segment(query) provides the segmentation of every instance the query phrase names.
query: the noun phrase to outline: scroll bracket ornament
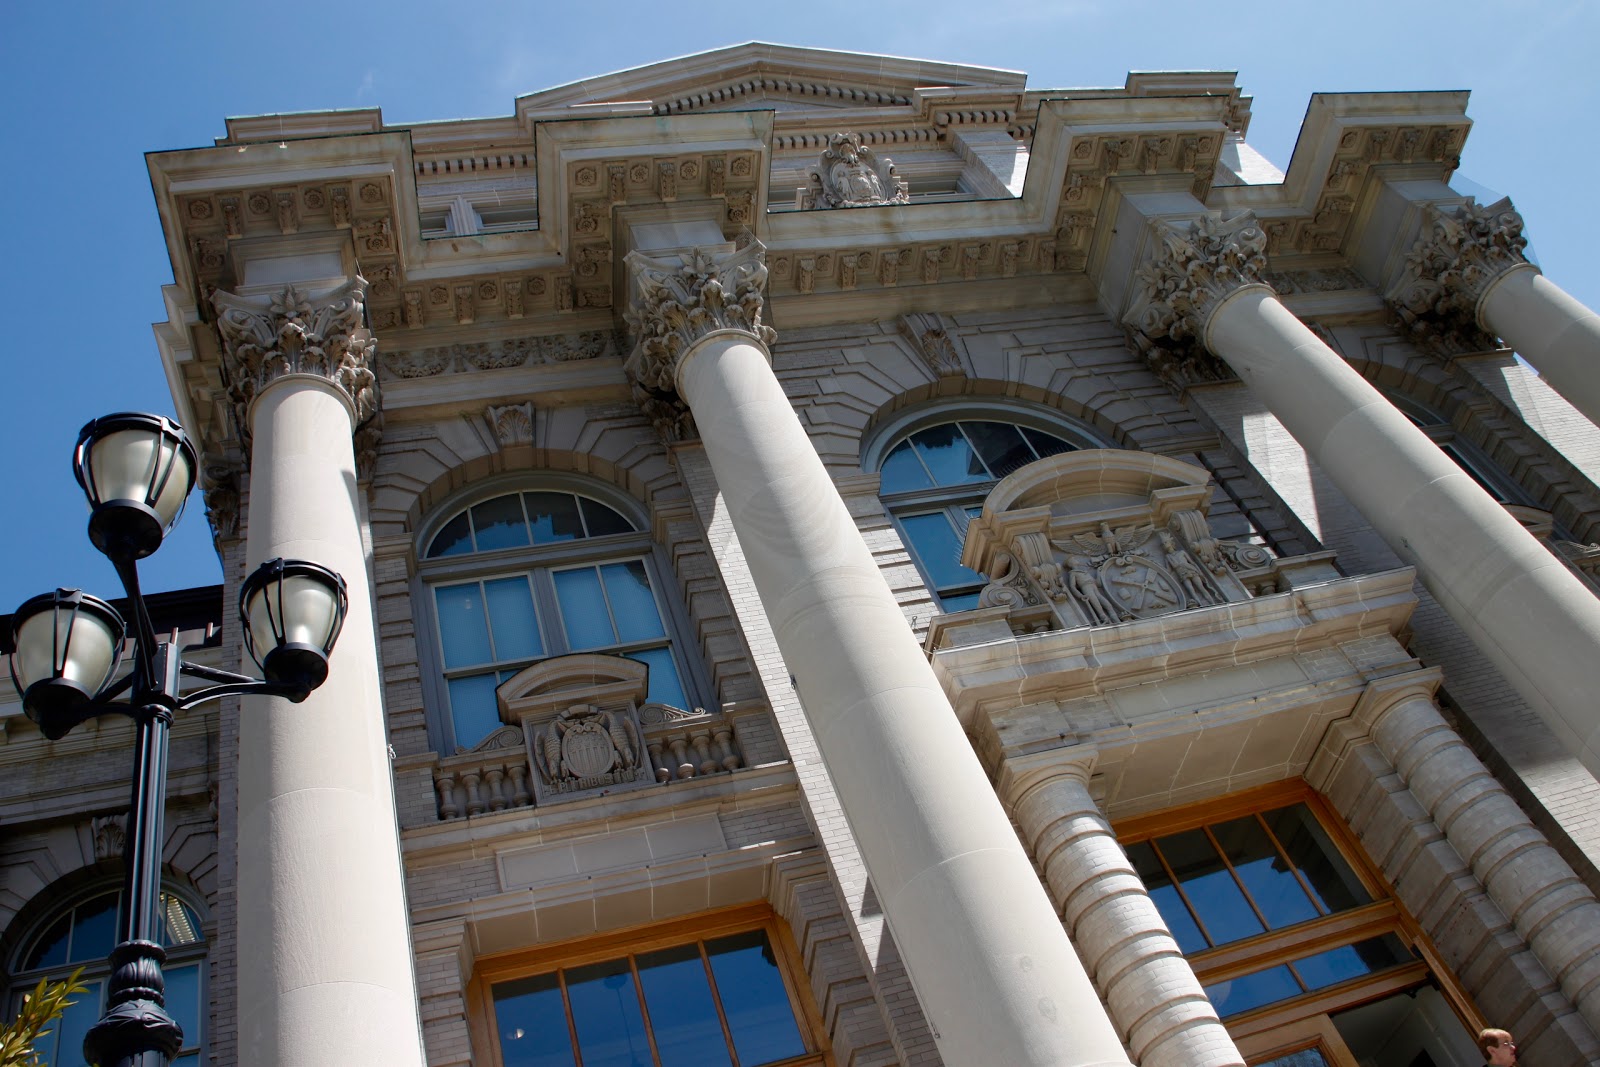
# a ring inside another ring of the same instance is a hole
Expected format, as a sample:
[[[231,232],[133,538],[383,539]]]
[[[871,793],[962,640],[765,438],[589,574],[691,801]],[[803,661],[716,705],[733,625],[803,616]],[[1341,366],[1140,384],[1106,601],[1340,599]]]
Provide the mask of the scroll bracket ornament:
[[[659,260],[636,250],[625,257],[633,296],[624,318],[636,343],[623,366],[633,386],[635,399],[668,442],[696,436],[689,407],[678,393],[676,375],[682,360],[699,342],[717,333],[734,332],[766,354],[776,332],[762,322],[763,291],[767,275],[764,246],[747,232],[733,251],[701,249]]]
[[[249,444],[249,406],[270,383],[290,374],[310,374],[329,380],[343,392],[353,411],[359,466],[370,472],[381,422],[374,358],[377,343],[364,324],[365,279],[358,277],[328,294],[311,299],[291,284],[275,297],[243,296],[219,290],[211,296],[224,349],[223,361],[227,391],[234,406],[242,443]]]
[[[1471,202],[1451,208],[1426,205],[1421,235],[1406,256],[1404,271],[1386,296],[1402,322],[1418,334],[1442,333],[1492,335],[1492,329],[1482,316],[1483,298],[1496,282],[1517,269],[1539,269],[1527,260],[1523,219],[1507,197],[1486,206]]]
[[[1151,222],[1152,257],[1136,273],[1133,300],[1122,322],[1140,337],[1139,348],[1165,377],[1168,365],[1185,368],[1184,379],[1231,380],[1231,370],[1204,346],[1210,318],[1227,297],[1250,286],[1272,291],[1261,279],[1266,265],[1266,235],[1251,212],[1244,212],[1225,220],[1216,212],[1185,222],[1156,219]]]

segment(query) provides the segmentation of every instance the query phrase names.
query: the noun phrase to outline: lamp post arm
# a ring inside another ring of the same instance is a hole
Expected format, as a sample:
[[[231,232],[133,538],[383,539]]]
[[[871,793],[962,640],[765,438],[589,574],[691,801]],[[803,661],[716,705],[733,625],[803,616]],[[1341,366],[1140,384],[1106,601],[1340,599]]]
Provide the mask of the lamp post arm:
[[[126,593],[134,624],[136,691],[161,686],[155,670],[156,643],[154,627],[141,591],[136,561],[112,558],[112,563]]]

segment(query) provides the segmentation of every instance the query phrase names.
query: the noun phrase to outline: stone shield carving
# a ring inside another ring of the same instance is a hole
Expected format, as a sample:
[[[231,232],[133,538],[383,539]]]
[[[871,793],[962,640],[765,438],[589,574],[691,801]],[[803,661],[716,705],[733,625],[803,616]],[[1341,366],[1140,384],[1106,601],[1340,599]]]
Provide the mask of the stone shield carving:
[[[1109,559],[1099,567],[1100,583],[1110,601],[1123,616],[1147,617],[1185,608],[1187,598],[1178,581],[1161,566],[1142,555],[1130,554]]]

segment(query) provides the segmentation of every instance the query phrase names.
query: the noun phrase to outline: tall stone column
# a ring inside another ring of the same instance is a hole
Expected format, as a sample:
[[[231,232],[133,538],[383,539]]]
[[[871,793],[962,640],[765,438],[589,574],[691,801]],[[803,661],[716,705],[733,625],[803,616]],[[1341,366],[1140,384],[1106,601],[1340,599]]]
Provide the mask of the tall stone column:
[[[1140,292],[1125,321],[1161,351],[1198,343],[1238,374],[1405,562],[1415,566],[1426,588],[1588,769],[1600,776],[1600,716],[1593,695],[1600,691],[1600,600],[1416,427],[1289,311],[1259,278],[1266,238],[1248,213],[1227,222],[1209,216],[1183,226],[1155,221],[1156,256],[1140,271]]]
[[[1134,1060],[1142,1067],[1242,1067],[1244,1061],[1087,787],[1098,752],[1088,745],[1008,757],[1000,771],[999,794],[1015,814],[1022,836],[1044,874],[1048,890]]]
[[[1081,1067],[1129,1063],[1106,1013],[928,663],[769,364],[772,330],[761,323],[764,249],[754,241],[739,250],[654,259],[635,251],[627,257],[633,301],[628,320],[640,339],[628,363],[642,402],[657,422],[696,425],[754,582],[893,935],[946,1063]]]
[[[1372,740],[1483,886],[1592,1029],[1600,1034],[1600,903],[1445,720],[1431,697],[1437,675],[1418,681],[1408,677],[1374,683],[1355,715],[1370,720]]]
[[[1487,207],[1471,203],[1448,210],[1428,205],[1422,235],[1407,258],[1405,270],[1388,297],[1402,318],[1424,327],[1431,321],[1465,321],[1502,338],[1593,423],[1600,424],[1600,316],[1544,277],[1524,256],[1523,220],[1507,198]]]
[[[352,1064],[420,1065],[423,1058],[367,564],[361,537],[353,430],[372,424],[376,411],[372,339],[362,327],[363,281],[359,279],[314,300],[291,287],[272,300],[219,293],[214,297],[227,356],[231,390],[248,433],[251,468],[245,571],[275,556],[312,560],[337,570],[348,584],[349,612],[322,686],[300,705],[276,698],[245,698],[240,715],[238,789],[238,1062],[247,1067],[348,1067]]]

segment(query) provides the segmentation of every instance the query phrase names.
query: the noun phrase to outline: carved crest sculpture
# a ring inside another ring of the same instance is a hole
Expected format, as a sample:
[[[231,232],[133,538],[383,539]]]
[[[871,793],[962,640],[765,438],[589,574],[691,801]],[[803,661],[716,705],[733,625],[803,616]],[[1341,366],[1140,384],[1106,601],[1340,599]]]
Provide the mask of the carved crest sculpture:
[[[586,704],[578,704],[564,710],[539,730],[533,741],[533,753],[543,783],[554,792],[569,792],[634,781],[640,766],[641,749],[637,728],[630,718]]]
[[[860,134],[853,132],[838,132],[830,137],[828,146],[808,173],[810,188],[802,193],[802,206],[809,208],[848,208],[908,203],[910,185],[899,177],[892,161],[887,156],[880,160],[872,150],[864,146]]]

